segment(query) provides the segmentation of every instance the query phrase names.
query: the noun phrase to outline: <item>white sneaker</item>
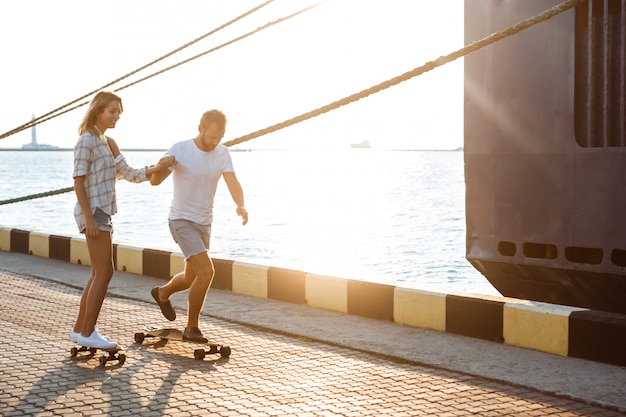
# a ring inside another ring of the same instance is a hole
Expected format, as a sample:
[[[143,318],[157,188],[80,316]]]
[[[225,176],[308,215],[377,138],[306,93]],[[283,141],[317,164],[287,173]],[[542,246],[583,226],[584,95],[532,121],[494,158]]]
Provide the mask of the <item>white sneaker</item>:
[[[117,343],[104,339],[95,329],[89,337],[82,336],[80,333],[77,339],[77,343],[82,346],[101,349],[104,350],[109,350],[114,349],[118,347]]]
[[[78,336],[80,336],[80,332],[76,332],[72,330],[69,335],[69,341],[75,343],[77,343],[78,339]],[[101,338],[108,341],[110,337],[106,336],[100,335]],[[95,332],[97,332],[99,334],[98,330],[96,327]]]
[[[75,343],[77,343],[78,337],[81,334],[78,332],[76,332],[72,330],[69,335],[69,341]]]

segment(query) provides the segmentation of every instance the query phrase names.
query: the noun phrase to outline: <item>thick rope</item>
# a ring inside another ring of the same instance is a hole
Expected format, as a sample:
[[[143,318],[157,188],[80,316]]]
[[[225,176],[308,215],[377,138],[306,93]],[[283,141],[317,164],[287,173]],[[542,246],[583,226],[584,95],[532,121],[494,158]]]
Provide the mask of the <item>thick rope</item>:
[[[301,122],[346,105],[396,85],[476,51],[539,23],[547,20],[565,11],[576,6],[586,0],[569,0],[506,29],[495,33],[447,55],[440,57],[421,66],[374,86],[326,105],[276,124],[229,141],[224,143],[227,146],[233,146]]]
[[[205,38],[225,28],[257,11],[273,2],[275,0],[269,0],[264,3],[252,9],[222,25],[176,49],[146,64],[141,67],[106,84],[101,87],[86,94],[76,99],[30,121],[1,135],[0,140],[40,123],[51,119],[59,115],[68,112],[66,111],[58,114],[52,117],[48,117],[73,104],[90,96],[139,72],[183,50]],[[79,106],[73,107],[72,110],[88,103],[84,103]]]
[[[116,89],[116,91],[120,91],[161,74],[203,56],[216,51],[270,27],[285,21],[305,12],[308,11],[324,2],[324,0],[307,7],[289,15],[268,23],[256,29],[238,37],[187,59],[128,84]],[[86,105],[90,102],[86,101],[77,105],[55,114],[42,120],[39,118],[39,123],[52,119]],[[6,134],[12,134],[18,132],[18,128]],[[34,125],[32,124],[26,124],[24,129]],[[4,136],[0,136],[1,140]]]
[[[71,186],[73,187],[68,187],[56,190],[45,192],[40,193],[17,198],[0,201],[0,206],[13,203],[30,200],[48,196],[57,195],[73,191],[75,187]]]
[[[438,58],[412,70],[379,84],[329,104],[274,125],[223,143],[226,146],[233,146],[270,133],[317,116],[348,104],[393,86],[476,51],[539,23],[547,20],[571,8],[575,7],[586,0],[569,0],[506,29],[495,33],[449,54]],[[32,195],[10,200],[0,201],[1,205],[72,191],[74,187],[69,187],[53,191]]]

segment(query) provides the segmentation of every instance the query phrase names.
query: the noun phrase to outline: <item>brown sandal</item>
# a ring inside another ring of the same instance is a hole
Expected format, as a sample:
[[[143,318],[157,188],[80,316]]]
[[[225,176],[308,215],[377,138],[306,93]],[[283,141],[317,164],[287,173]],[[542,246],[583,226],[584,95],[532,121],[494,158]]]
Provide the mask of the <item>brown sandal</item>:
[[[151,294],[159,306],[163,315],[170,321],[174,321],[176,318],[176,312],[169,299],[166,301],[161,301],[159,298],[159,288],[158,286],[151,289]]]

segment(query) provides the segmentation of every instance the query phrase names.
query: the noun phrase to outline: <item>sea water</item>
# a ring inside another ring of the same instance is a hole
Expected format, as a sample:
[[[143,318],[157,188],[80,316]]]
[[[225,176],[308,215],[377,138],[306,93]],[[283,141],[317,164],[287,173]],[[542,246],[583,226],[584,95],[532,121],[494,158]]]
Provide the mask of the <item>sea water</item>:
[[[216,196],[210,253],[213,257],[296,270],[337,277],[384,283],[404,287],[446,292],[454,291],[498,295],[497,290],[465,259],[465,189],[462,151],[395,151],[368,149],[348,149],[344,151],[276,150],[256,150],[231,152],[237,176],[242,184],[250,217],[249,224],[242,226],[224,181],[220,182]],[[172,195],[172,183],[169,177],[159,186],[129,183],[123,180],[117,182],[118,213],[113,217],[115,243],[179,252],[169,233],[167,217]],[[72,186],[73,155],[72,151],[1,151],[0,156],[0,201],[56,190]],[[76,199],[73,191],[0,206],[0,225],[61,235],[80,236],[72,215]],[[163,151],[124,151],[130,166],[139,167],[157,162]]]

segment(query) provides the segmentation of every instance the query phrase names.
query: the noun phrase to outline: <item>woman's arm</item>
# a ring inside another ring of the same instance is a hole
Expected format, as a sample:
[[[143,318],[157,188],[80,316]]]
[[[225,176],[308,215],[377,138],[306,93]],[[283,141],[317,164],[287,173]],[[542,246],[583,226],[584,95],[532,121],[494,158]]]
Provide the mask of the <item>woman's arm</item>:
[[[169,170],[165,169],[168,167],[175,164],[175,157],[167,155],[161,158],[156,165],[143,167],[138,169],[129,166],[113,138],[107,137],[107,141],[113,155],[116,167],[117,177],[119,179],[123,178],[130,182],[142,182],[151,179],[153,173],[165,173],[165,174],[162,180],[169,175]]]
[[[114,139],[110,137],[106,136],[107,142],[113,156],[116,169],[116,175],[117,179],[125,179],[128,181],[137,183],[145,181],[150,178],[146,174],[147,167],[137,169],[130,167],[126,161]]]

